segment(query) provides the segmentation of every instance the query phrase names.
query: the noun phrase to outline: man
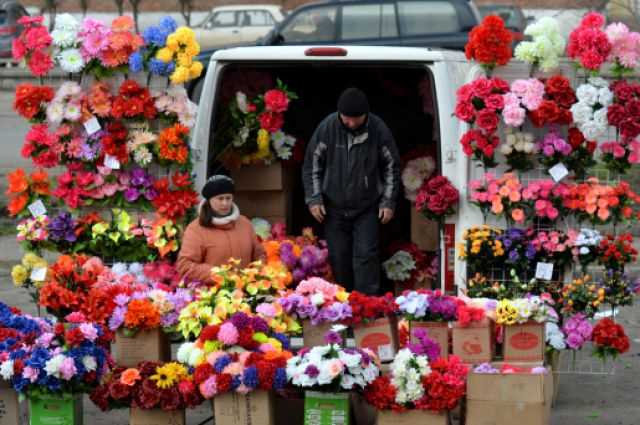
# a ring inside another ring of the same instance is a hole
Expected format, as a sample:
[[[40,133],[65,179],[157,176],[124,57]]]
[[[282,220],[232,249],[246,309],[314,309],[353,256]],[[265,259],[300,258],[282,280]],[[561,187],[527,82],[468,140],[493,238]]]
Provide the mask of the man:
[[[319,124],[312,137],[306,152],[303,168],[303,179],[306,202],[313,217],[325,226],[325,235],[329,250],[329,260],[337,281],[350,291],[355,289],[366,294],[376,295],[380,288],[380,265],[378,255],[379,233],[379,221],[384,225],[393,218],[396,200],[400,186],[399,158],[397,148],[390,130],[378,116],[369,112],[367,96],[358,88],[349,88],[342,93],[338,101],[338,111],[329,115]]]

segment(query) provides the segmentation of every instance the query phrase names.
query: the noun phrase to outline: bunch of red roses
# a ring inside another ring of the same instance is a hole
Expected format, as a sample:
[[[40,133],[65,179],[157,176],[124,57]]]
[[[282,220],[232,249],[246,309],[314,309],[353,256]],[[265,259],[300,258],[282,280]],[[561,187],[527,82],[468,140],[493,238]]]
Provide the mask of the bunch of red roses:
[[[381,318],[396,314],[399,308],[395,302],[395,298],[392,293],[387,293],[382,296],[370,296],[353,290],[349,295],[349,305],[351,306],[352,314],[348,324],[352,325],[356,325]]]
[[[115,118],[122,118],[148,120],[154,119],[158,113],[152,96],[147,87],[141,87],[135,80],[127,80],[122,83],[119,89],[118,95],[114,97],[112,104],[111,115]]]
[[[461,363],[457,357],[451,355],[448,359],[440,358],[430,363],[431,372],[423,376],[421,381],[424,391],[424,395],[414,402],[400,404],[396,401],[397,389],[392,383],[390,375],[384,375],[377,378],[365,388],[364,396],[368,403],[378,410],[390,410],[398,412],[415,409],[441,412],[454,409],[466,393],[466,377],[468,373],[468,367]]]
[[[446,217],[455,213],[455,209],[459,202],[459,192],[445,176],[435,176],[424,182],[417,195],[415,204],[416,210],[420,212],[429,219],[436,221],[442,221]]]
[[[27,133],[21,151],[22,158],[30,158],[35,167],[51,168],[57,166],[59,162],[62,146],[58,143],[59,141],[55,133],[50,132],[47,124],[34,124]]]
[[[116,367],[109,375],[90,395],[90,399],[103,411],[115,408],[129,407],[147,410],[159,408],[165,411],[175,411],[198,406],[203,400],[187,368],[178,363],[141,362],[137,368]]]
[[[105,132],[101,139],[104,154],[116,158],[120,164],[127,164],[129,160],[129,154],[127,146],[128,134],[127,128],[119,121],[112,121],[106,125]]]
[[[612,48],[611,44],[604,29],[605,21],[605,17],[597,12],[592,12],[585,15],[581,21],[579,26],[570,33],[567,48],[567,53],[569,57],[577,61],[580,66],[589,71],[598,71],[603,64],[607,61]]]
[[[469,34],[469,40],[465,47],[465,54],[468,60],[474,59],[486,69],[491,70],[499,65],[506,65],[512,57],[512,52],[511,48],[513,36],[510,30],[506,28],[503,19],[494,15],[489,15],[483,19],[480,25],[473,28]]]
[[[549,78],[545,82],[545,92],[544,99],[537,110],[532,111],[528,111],[528,116],[535,127],[540,128],[550,124],[564,125],[568,125],[572,123],[573,119],[570,109],[577,99],[574,91],[569,80],[565,76],[557,75]]]
[[[51,101],[54,97],[54,90],[49,86],[39,86],[28,83],[17,84],[13,107],[16,112],[23,117],[28,120],[36,122],[43,122],[46,118],[46,109],[47,103]]]
[[[52,195],[62,201],[69,209],[76,209],[86,205],[87,201],[93,198],[92,196],[95,186],[95,174],[89,171],[85,171],[79,163],[69,164],[66,171],[58,176],[57,185]]]
[[[158,214],[163,217],[173,220],[177,220],[185,216],[186,213],[198,203],[198,195],[193,189],[191,177],[189,173],[176,171],[171,176],[171,180],[167,177],[157,179],[154,183],[154,187],[158,194],[153,200],[152,203]]]
[[[598,257],[599,263],[604,265],[607,270],[624,271],[625,265],[636,261],[637,259],[638,252],[633,245],[633,237],[631,233],[624,233],[617,236],[609,235],[606,238],[602,239],[598,248]]]
[[[504,95],[510,90],[507,82],[498,78],[480,78],[459,88],[457,92],[457,100],[454,113],[457,118],[470,124],[476,125],[478,129],[469,130],[462,138],[460,142],[466,155],[471,156],[483,162],[485,166],[492,167],[496,165],[493,156],[500,141],[496,134],[500,119],[500,115],[504,106]]]
[[[627,144],[640,135],[640,84],[636,83],[630,83],[624,80],[620,80],[612,83],[611,87],[614,97],[613,103],[608,107],[607,114],[609,124],[619,130],[623,143]]]
[[[25,60],[32,74],[35,76],[41,77],[45,75],[54,67],[54,63],[47,51],[50,47],[53,40],[47,29],[43,24],[44,18],[43,16],[32,17],[28,16],[23,16],[16,23],[24,28],[24,29],[17,38],[13,39],[12,48],[12,52],[13,58],[17,61]]]
[[[592,341],[594,344],[594,355],[600,358],[604,361],[610,355],[614,360],[620,354],[627,352],[630,347],[630,343],[629,339],[621,325],[616,323],[610,318],[601,319],[594,327],[592,334]]]

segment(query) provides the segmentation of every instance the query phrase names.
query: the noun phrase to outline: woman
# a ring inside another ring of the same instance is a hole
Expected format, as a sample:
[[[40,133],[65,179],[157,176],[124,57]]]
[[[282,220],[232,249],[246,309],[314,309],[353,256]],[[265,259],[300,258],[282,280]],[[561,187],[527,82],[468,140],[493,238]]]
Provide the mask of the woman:
[[[240,260],[242,267],[264,256],[264,249],[258,240],[251,223],[246,217],[240,215],[238,207],[233,203],[234,183],[230,177],[222,175],[214,175],[208,179],[202,190],[202,195],[205,200],[200,207],[199,218],[190,223],[186,228],[177,262],[177,269],[180,274],[189,278],[204,282],[211,281],[211,268],[225,264],[232,258]]]

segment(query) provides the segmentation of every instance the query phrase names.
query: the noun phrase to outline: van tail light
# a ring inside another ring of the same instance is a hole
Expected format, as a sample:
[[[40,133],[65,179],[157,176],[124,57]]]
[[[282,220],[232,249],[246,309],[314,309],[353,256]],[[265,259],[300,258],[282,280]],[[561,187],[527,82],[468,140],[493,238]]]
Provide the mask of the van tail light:
[[[524,35],[522,32],[512,31],[513,40],[516,41],[520,41],[524,40]]]
[[[444,226],[444,265],[444,288],[440,288],[450,293],[454,292],[455,288],[454,276],[455,274],[455,261],[456,257],[455,248],[455,231],[456,233],[455,224],[451,223],[446,223]]]
[[[8,26],[4,27],[0,27],[0,35],[8,35],[13,34],[16,32],[17,28],[17,26]]]
[[[336,56],[347,56],[347,50],[343,48],[335,47],[313,47],[305,50],[305,56],[317,56],[321,57]]]

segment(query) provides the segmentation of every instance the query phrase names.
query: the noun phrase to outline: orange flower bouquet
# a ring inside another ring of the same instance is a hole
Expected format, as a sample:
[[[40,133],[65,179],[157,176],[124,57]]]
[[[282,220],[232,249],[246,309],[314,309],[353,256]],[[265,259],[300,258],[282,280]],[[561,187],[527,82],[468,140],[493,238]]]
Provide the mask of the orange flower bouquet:
[[[9,203],[7,208],[9,213],[12,217],[28,215],[27,206],[31,203],[39,199],[45,202],[48,198],[50,194],[50,183],[48,173],[44,170],[40,169],[33,172],[29,177],[21,167],[7,174],[8,184],[8,190],[5,192],[9,199]]]

